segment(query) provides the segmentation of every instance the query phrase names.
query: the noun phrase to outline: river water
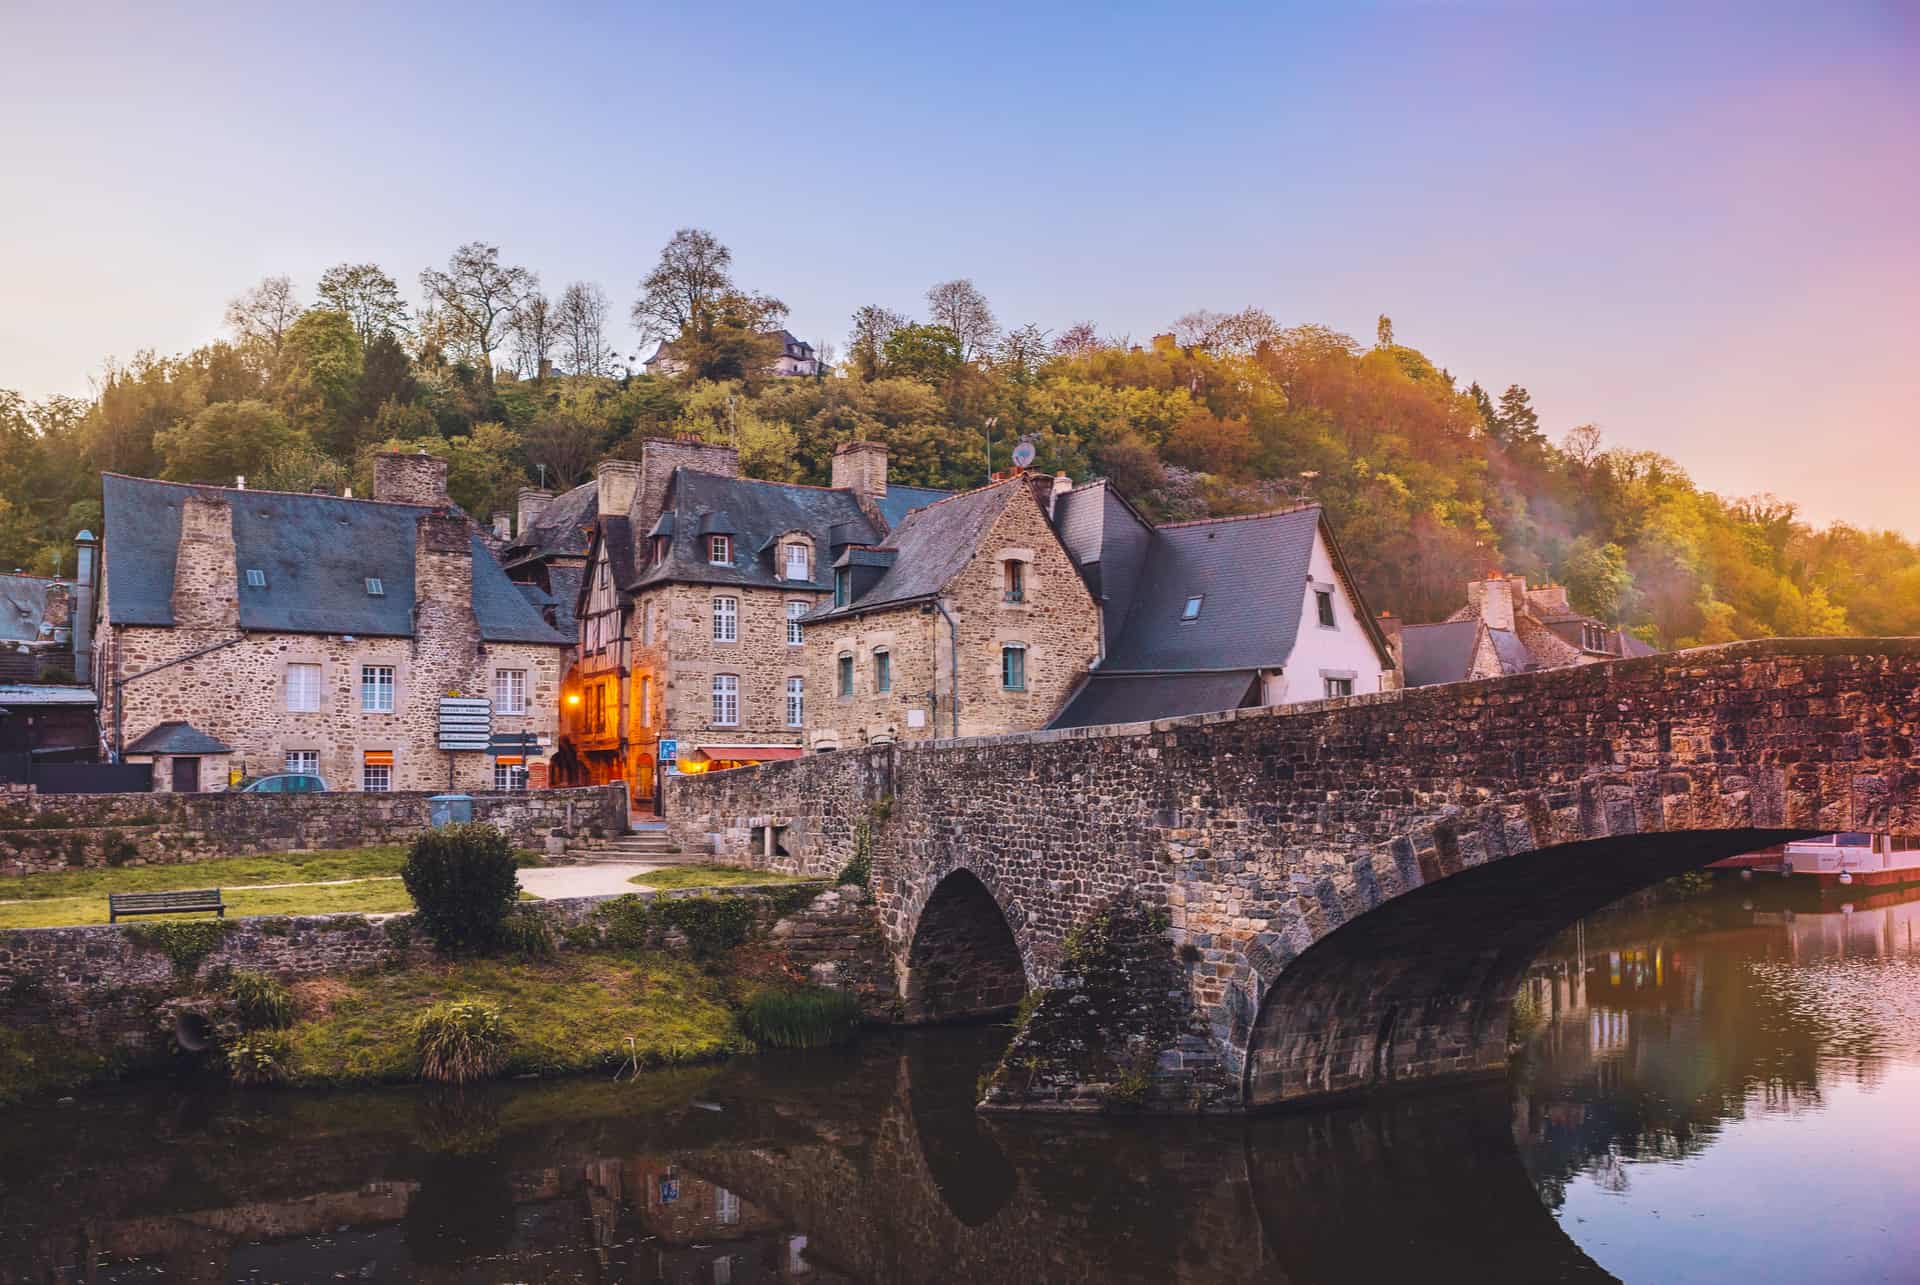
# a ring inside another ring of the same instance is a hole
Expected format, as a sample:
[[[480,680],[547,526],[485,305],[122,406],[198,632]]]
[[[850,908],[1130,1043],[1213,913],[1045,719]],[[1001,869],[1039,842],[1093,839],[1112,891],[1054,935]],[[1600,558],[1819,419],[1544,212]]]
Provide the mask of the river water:
[[[971,1109],[975,1080],[1006,1039],[1000,1027],[871,1036],[850,1051],[757,1058],[625,1082],[522,1083],[457,1094],[404,1089],[330,1094],[248,1094],[148,1085],[0,1115],[0,1282],[675,1282],[1262,1282],[1387,1281],[1879,1282],[1920,1281],[1920,890],[1825,899],[1765,876],[1676,900],[1613,909],[1575,927],[1541,957],[1517,1000],[1516,1019],[1532,1038],[1505,1081],[1408,1096],[1382,1105],[1236,1121],[1039,1122],[978,1119]]]

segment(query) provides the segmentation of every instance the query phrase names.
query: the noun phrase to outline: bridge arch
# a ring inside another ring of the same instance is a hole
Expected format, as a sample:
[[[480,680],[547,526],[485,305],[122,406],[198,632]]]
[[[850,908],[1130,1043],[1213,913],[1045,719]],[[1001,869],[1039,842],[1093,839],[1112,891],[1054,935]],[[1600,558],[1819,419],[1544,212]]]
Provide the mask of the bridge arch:
[[[902,981],[905,1020],[916,1024],[974,1020],[1006,1014],[1017,1006],[1029,987],[1026,959],[1002,903],[974,871],[961,867],[947,872],[931,887],[911,920],[914,926],[905,954]]]
[[[1243,1061],[1242,1101],[1255,1109],[1375,1091],[1400,1083],[1503,1070],[1507,1064],[1509,1015],[1514,992],[1524,972],[1553,938],[1579,918],[1664,879],[1731,856],[1812,833],[1804,830],[1716,829],[1612,836],[1499,854],[1342,917],[1336,913],[1301,953],[1279,964],[1271,954],[1259,961],[1274,969],[1260,991]]]

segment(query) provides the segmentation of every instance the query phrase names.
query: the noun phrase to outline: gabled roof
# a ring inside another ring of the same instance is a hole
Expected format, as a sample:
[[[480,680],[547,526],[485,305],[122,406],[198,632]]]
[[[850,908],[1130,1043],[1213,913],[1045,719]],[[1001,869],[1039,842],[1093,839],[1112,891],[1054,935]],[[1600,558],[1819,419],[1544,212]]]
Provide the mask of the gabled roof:
[[[1465,681],[1471,671],[1481,623],[1476,619],[1402,626],[1399,634],[1404,686],[1413,687]]]
[[[415,601],[414,562],[418,519],[432,510],[422,506],[312,494],[228,489],[142,479],[103,473],[110,621],[117,625],[173,626],[172,601],[183,503],[194,493],[230,503],[239,590],[239,624],[243,630],[412,637]],[[509,580],[476,531],[471,531],[472,604],[483,641],[566,644]],[[248,570],[262,571],[265,585],[248,585]],[[368,578],[381,580],[383,594],[368,593]]]
[[[52,640],[51,629],[41,630],[46,613],[46,598],[50,590],[67,582],[24,575],[0,574],[0,642],[48,642]]]
[[[1135,722],[1236,709],[1252,703],[1259,671],[1247,669],[1217,672],[1128,675],[1094,673],[1048,726],[1053,729]]]
[[[953,495],[954,491],[936,488],[902,485],[889,482],[886,493],[875,505],[890,529],[898,527],[912,510],[922,508]]]
[[[123,754],[161,754],[184,755],[225,754],[234,752],[230,747],[184,721],[170,720],[159,724],[126,746]]]
[[[940,593],[974,556],[982,538],[1016,492],[1029,484],[1017,477],[947,498],[911,513],[887,538],[886,547],[896,553],[891,565],[866,593],[845,606],[824,605],[806,619],[827,619],[930,598]]]
[[[836,527],[841,529],[843,543],[874,543],[881,537],[850,491],[717,475],[679,468],[670,482],[665,506],[673,515],[675,532],[664,563],[640,566],[629,552],[624,563],[614,562],[615,581],[625,590],[670,581],[778,588],[827,589],[824,564],[831,559]],[[769,545],[780,536],[795,531],[806,533],[814,541],[813,581],[801,583],[779,578],[784,566],[775,562]],[[717,524],[731,527],[733,559],[726,565],[708,563],[706,542],[694,534]]]
[[[515,567],[524,562],[555,557],[584,557],[591,538],[592,524],[597,515],[597,481],[590,481],[552,498],[538,520],[517,535],[506,551],[504,560],[507,566]]]

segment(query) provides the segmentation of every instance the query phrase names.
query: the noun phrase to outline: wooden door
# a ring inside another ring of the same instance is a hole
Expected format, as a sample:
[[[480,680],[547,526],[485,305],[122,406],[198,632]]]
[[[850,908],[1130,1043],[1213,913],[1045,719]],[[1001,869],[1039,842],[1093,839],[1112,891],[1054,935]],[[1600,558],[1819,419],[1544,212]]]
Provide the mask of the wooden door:
[[[172,788],[175,793],[190,792],[199,792],[201,788],[201,758],[193,756],[177,756],[172,759]]]

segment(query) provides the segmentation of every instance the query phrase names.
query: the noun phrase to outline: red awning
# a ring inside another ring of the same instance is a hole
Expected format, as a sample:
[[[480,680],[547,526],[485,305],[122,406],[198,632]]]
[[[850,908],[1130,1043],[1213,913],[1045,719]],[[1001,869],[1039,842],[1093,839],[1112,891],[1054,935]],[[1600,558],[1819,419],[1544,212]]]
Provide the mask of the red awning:
[[[705,745],[683,752],[682,757],[696,754],[711,760],[741,762],[760,762],[798,758],[804,756],[804,747],[786,745]]]

